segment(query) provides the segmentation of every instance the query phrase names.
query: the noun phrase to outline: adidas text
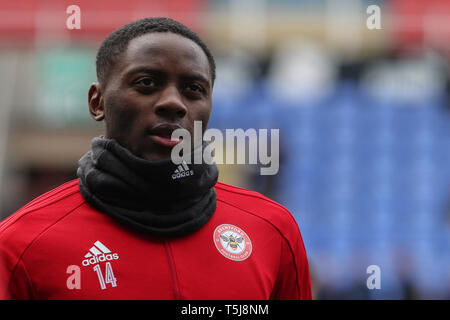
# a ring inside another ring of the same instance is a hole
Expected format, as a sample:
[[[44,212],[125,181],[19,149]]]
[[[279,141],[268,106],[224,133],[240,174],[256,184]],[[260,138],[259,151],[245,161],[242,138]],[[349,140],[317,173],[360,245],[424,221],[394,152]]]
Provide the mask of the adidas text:
[[[190,176],[194,174],[193,170],[189,170],[191,171],[180,172],[182,173],[178,172],[180,173],[175,173],[172,175],[172,179],[175,179],[173,180],[180,178],[187,177],[185,176]]]
[[[114,260],[118,260],[119,258],[118,254],[116,253],[112,253],[114,254],[103,254],[87,259],[83,260],[82,263],[83,266],[87,266],[101,262]]]

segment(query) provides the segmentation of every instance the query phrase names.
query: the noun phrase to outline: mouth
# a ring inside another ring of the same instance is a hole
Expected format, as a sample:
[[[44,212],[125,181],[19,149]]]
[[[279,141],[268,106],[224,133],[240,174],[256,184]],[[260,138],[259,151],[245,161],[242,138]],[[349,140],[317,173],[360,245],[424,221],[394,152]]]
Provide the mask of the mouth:
[[[150,139],[155,143],[165,147],[171,148],[173,147],[182,141],[182,139],[172,140],[171,138],[173,131],[183,128],[177,124],[165,123],[161,123],[152,127],[148,132]]]

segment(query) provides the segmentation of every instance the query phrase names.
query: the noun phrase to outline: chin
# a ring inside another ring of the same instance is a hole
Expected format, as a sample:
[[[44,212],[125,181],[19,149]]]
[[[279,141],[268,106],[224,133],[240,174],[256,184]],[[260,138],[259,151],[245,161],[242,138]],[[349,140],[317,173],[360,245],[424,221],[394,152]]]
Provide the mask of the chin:
[[[151,161],[159,161],[170,160],[171,158],[171,153],[170,151],[168,152],[161,153],[155,152],[145,152],[141,153],[140,157],[146,160]]]

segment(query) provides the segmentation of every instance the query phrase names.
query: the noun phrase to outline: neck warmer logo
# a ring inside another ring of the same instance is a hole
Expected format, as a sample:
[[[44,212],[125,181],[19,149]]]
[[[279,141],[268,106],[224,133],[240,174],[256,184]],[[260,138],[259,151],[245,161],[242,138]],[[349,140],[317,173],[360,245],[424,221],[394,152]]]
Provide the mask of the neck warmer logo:
[[[173,180],[179,179],[182,178],[189,176],[193,176],[194,175],[194,171],[190,169],[185,161],[183,161],[182,164],[180,164],[171,176]]]

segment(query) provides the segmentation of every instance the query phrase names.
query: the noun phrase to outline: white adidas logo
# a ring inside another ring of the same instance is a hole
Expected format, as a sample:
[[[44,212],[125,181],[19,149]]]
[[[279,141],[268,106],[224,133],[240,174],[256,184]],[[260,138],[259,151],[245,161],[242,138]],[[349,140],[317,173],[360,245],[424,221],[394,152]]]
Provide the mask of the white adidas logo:
[[[172,178],[173,180],[185,177],[194,175],[194,171],[189,169],[189,168],[186,162],[184,161],[179,165],[172,175]]]
[[[103,244],[99,241],[96,241],[92,247],[90,248],[88,253],[84,256],[85,260],[81,261],[83,266],[88,266],[94,264],[105,261],[115,260],[119,259],[119,257],[117,253],[111,253],[111,251]]]

